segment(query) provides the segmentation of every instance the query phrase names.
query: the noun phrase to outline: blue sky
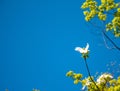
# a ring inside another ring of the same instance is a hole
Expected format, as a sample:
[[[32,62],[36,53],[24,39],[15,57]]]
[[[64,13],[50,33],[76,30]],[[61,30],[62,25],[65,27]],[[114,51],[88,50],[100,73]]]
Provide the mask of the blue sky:
[[[105,72],[107,69],[106,64],[114,60],[119,60],[118,53],[120,52],[115,50],[111,51],[106,48],[103,41],[102,37],[100,33],[100,29],[98,29],[85,22],[83,14],[80,6],[84,0],[80,1],[80,0],[35,0],[0,0],[0,56],[0,74],[1,72],[0,79],[0,91],[4,91],[6,87],[11,91],[30,91],[34,88],[38,88],[42,91],[79,91],[82,85],[74,85],[72,80],[66,77],[65,75],[67,71],[72,70],[76,72],[76,73],[80,73],[84,74],[84,77],[87,77],[87,73],[84,62],[79,53],[74,51],[75,46],[85,47],[88,42],[90,45],[90,57],[87,61],[92,75],[93,75],[97,72]],[[118,43],[119,46],[119,42]]]

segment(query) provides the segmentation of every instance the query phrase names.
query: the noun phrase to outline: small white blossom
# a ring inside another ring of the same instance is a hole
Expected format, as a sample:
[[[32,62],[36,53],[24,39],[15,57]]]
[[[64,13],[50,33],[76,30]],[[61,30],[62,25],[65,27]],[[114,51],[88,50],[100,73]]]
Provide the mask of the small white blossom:
[[[86,79],[86,83],[85,84],[82,88],[81,90],[83,90],[92,83],[88,80],[90,79]]]
[[[102,74],[97,80],[97,83],[100,84],[101,83],[105,83],[107,79],[108,80],[109,80],[113,78],[113,76],[111,74],[106,73]]]
[[[81,90],[83,90],[87,87],[85,86],[87,85],[83,86]]]
[[[89,45],[87,42],[86,48],[77,47],[76,46],[75,51],[77,51],[83,54],[88,53],[89,49],[88,51]]]

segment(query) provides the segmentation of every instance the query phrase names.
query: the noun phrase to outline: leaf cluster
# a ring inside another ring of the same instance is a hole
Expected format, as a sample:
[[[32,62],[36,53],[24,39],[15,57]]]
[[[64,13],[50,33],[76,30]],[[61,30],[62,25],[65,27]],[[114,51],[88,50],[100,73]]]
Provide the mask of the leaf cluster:
[[[75,73],[72,71],[68,71],[66,74],[66,76],[72,78],[75,85],[76,84],[80,84],[78,83],[82,84],[82,88],[80,89],[88,91],[120,91],[120,75],[117,79],[113,78],[112,79],[112,75],[108,73],[104,73],[99,76],[96,81],[95,81],[93,76],[92,78],[95,82],[96,84],[99,88],[99,90],[96,88],[95,84],[91,81],[90,77],[84,78],[83,80],[83,75],[79,73]]]
[[[108,31],[111,30],[115,36],[116,37],[120,37],[120,3],[115,3],[115,1],[113,0],[101,0],[100,4],[98,6],[98,2],[95,0],[87,0],[82,4],[81,9],[83,9],[83,14],[85,15],[85,19],[86,21],[90,21],[91,19],[96,17],[97,16],[99,20],[104,21],[106,21],[108,19],[108,15],[111,14],[113,17],[113,19],[104,26],[106,26],[106,30]],[[111,12],[113,13],[110,13]]]

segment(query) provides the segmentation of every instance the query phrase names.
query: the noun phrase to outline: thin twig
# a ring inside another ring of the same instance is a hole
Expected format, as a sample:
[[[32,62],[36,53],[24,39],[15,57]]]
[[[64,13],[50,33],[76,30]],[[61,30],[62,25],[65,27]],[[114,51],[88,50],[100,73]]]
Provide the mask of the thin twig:
[[[118,47],[112,39],[105,33],[104,28],[95,24],[91,22],[88,22],[91,24],[96,27],[100,29],[101,28],[102,29],[102,33],[110,42],[110,44],[111,42],[114,47],[112,48],[111,48],[107,46],[108,49],[116,49],[120,51],[120,47]],[[106,46],[106,42],[104,37],[104,42]],[[104,25],[104,22],[103,23]]]
[[[87,64],[86,58],[84,58],[86,67],[88,72],[88,74],[91,80],[97,88],[98,90],[99,91],[100,91],[99,87],[97,86],[95,82],[92,78]]]
[[[110,37],[103,31],[102,32],[107,39],[111,42],[116,49],[120,51],[120,47],[118,47]]]
[[[104,77],[105,83],[102,88],[103,91],[104,91],[104,89],[107,83],[107,81]]]
[[[102,31],[102,35],[104,43],[107,49],[115,49],[115,47],[110,47],[108,46],[103,33]]]

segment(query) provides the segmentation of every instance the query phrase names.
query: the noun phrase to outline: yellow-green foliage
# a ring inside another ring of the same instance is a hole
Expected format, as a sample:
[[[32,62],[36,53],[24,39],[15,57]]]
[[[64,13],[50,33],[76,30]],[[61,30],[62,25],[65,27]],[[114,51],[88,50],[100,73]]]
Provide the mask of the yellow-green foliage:
[[[114,17],[111,23],[109,23],[105,26],[108,27],[105,29],[110,30],[114,30],[114,34],[116,37],[120,37],[120,8],[117,8],[117,12],[114,13]]]
[[[32,88],[34,89],[31,91],[41,91],[38,89]]]
[[[99,90],[96,88],[95,84],[91,81],[90,77],[84,78],[83,80],[82,76],[83,78],[82,74],[78,73],[74,73],[73,71],[70,71],[66,73],[67,78],[68,77],[71,77],[73,80],[74,84],[76,84],[81,83],[83,87],[80,89],[84,90],[86,88],[88,91],[120,91],[120,76],[116,79],[114,79],[112,75],[108,73],[101,74],[97,79],[96,82],[92,76],[92,78],[95,82],[96,84],[99,88]]]
[[[113,0],[101,0],[101,4],[99,6],[97,2],[98,1],[92,0],[87,0],[82,4],[81,8],[83,9],[83,13],[85,16],[85,20],[88,21],[89,21],[96,16],[101,20],[104,21],[106,20],[110,10],[111,11],[112,11],[113,19],[112,19],[110,23],[109,21],[106,25],[106,29],[107,31],[109,30],[113,30],[113,34],[117,37],[120,37],[120,7],[119,3],[115,3],[115,1]],[[115,10],[113,11],[111,10]]]
[[[67,78],[68,77],[70,77],[74,80],[74,84],[78,84],[80,81],[82,77],[82,74],[77,73],[79,74],[72,72],[74,71],[70,71],[66,73]]]

